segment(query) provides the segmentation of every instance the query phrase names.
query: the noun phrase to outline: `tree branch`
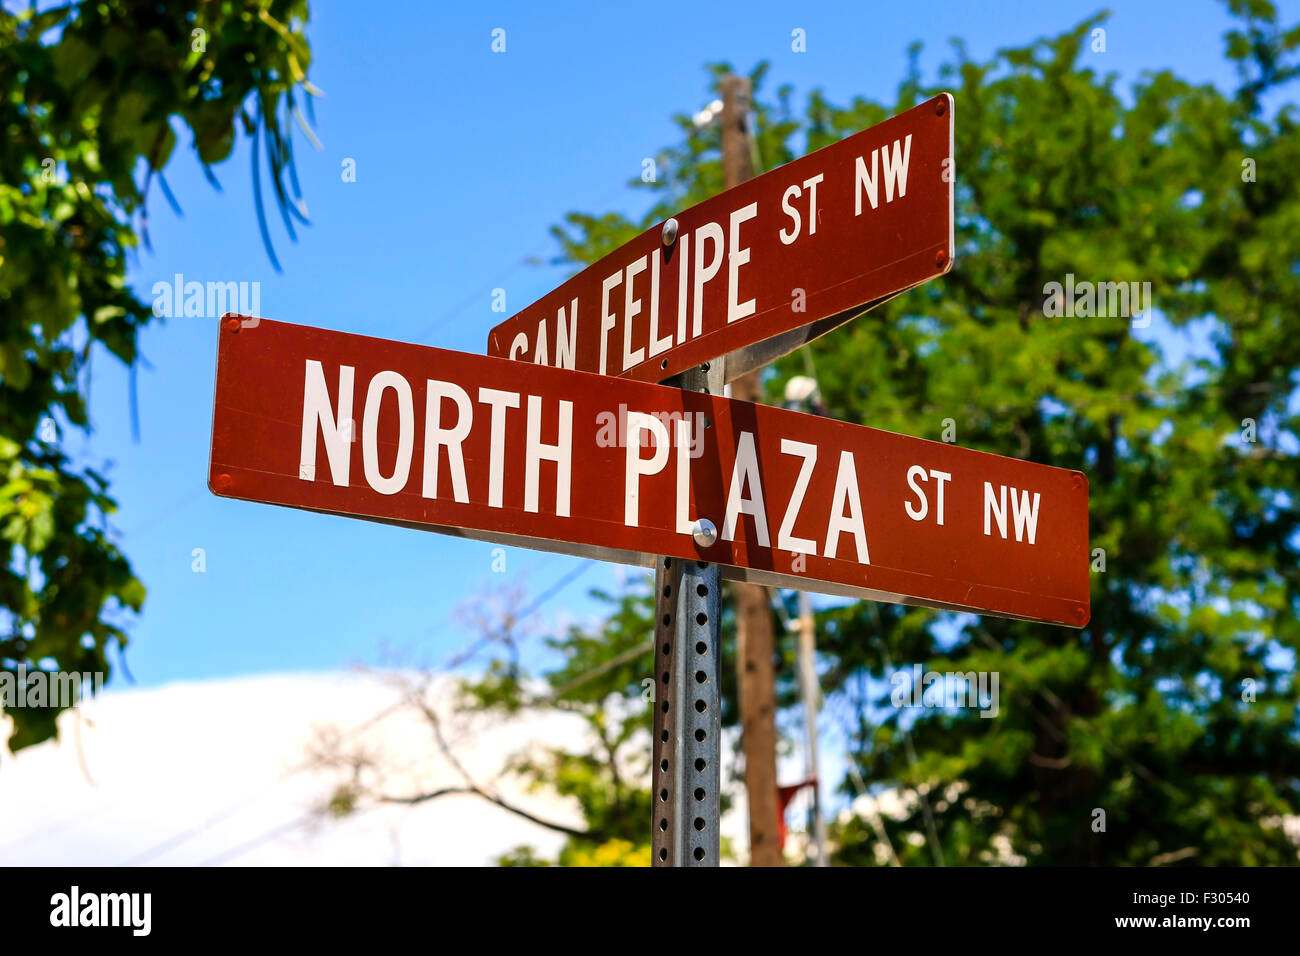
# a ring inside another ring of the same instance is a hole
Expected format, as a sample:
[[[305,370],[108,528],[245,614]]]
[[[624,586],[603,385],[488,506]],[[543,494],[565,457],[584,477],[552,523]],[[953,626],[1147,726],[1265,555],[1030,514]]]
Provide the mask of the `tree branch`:
[[[588,831],[580,830],[561,824],[546,820],[507,802],[499,796],[485,791],[473,785],[467,786],[447,787],[425,793],[406,796],[390,795],[380,795],[375,798],[383,803],[410,805],[418,805],[447,795],[466,794],[476,795],[506,811],[545,828],[574,838],[592,840],[597,839]]]

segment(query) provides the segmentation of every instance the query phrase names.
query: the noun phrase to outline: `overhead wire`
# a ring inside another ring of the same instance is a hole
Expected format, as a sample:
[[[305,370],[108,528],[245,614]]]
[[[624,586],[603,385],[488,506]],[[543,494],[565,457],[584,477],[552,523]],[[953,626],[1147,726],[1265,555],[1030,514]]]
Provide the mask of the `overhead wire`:
[[[274,791],[287,780],[305,771],[321,766],[324,758],[316,757],[293,767],[263,789],[178,832],[125,861],[123,866],[140,865],[178,847]],[[200,865],[210,865],[243,853],[266,841],[291,831],[315,818],[315,814],[309,813],[278,826],[259,837],[221,852]],[[533,615],[594,563],[589,559],[568,572],[541,593],[518,615],[517,620],[522,620]],[[341,736],[340,740],[352,738],[406,706],[415,695],[424,692],[423,686],[405,694],[398,700],[386,706]]]

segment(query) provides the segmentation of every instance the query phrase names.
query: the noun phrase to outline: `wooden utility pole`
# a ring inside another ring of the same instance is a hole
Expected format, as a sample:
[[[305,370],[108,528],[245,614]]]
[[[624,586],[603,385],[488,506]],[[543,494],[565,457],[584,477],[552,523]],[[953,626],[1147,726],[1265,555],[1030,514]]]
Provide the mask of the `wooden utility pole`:
[[[779,814],[776,771],[775,695],[773,660],[774,640],[769,589],[758,585],[738,582],[733,585],[736,605],[738,691],[745,757],[745,775],[748,800],[751,866],[779,866],[784,864],[778,833]],[[721,144],[725,188],[730,189],[753,176],[751,132],[748,125],[751,85],[747,77],[731,74],[721,78],[722,110]],[[731,382],[731,397],[756,403],[763,399],[759,369]]]

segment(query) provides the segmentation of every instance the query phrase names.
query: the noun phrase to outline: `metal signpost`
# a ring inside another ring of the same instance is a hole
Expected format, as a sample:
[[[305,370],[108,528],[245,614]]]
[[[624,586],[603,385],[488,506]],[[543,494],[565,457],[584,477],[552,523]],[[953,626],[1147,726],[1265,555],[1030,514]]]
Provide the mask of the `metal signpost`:
[[[698,205],[612,254],[495,331],[487,357],[267,320],[225,316],[219,332],[209,484],[215,494],[656,568],[653,864],[717,866],[720,786],[719,579],[1084,627],[1089,617],[1087,481],[1078,473],[722,396],[723,383],[950,267],[952,255],[952,99],[947,94]]]
[[[655,582],[656,601],[654,747],[652,770],[652,866],[717,866],[720,853],[720,742],[721,726],[720,671],[720,569],[716,563],[658,557]],[[675,384],[686,390],[705,394],[722,389],[721,368],[708,364],[681,374]],[[718,530],[713,521],[704,516],[691,523],[690,533],[696,546],[705,550],[717,541]]]
[[[893,118],[752,180],[745,120],[748,79],[729,75],[721,80],[724,192],[647,231],[496,328],[489,335],[488,354],[657,382],[704,362],[744,389],[738,396],[754,400],[758,372],[765,365],[904,290],[949,270],[953,256],[953,103],[945,93]],[[781,859],[775,836],[776,800],[772,642],[764,589],[744,583],[736,586],[738,685],[749,806],[751,862],[770,866]]]

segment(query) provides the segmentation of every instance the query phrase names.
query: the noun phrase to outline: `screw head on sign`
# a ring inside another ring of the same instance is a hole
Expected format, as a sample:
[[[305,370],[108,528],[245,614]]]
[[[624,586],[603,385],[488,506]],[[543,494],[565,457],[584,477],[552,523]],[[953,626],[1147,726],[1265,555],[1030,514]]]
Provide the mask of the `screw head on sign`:
[[[712,521],[706,518],[699,518],[694,523],[692,529],[692,536],[697,545],[701,547],[711,547],[716,541],[718,536],[716,527]]]
[[[237,333],[241,327],[240,319],[234,317],[230,317],[225,320],[224,325],[225,329],[230,332]]]
[[[935,262],[937,268],[943,268],[946,264],[948,260],[948,256],[945,250],[941,250],[936,253]]]
[[[213,486],[216,491],[220,492],[224,492],[229,490],[232,484],[232,480],[229,474],[223,473],[217,475],[213,481]],[[236,320],[236,326],[238,325]]]
[[[677,237],[679,228],[676,218],[670,218],[663,224],[662,237],[663,246],[670,246],[674,244]]]
[[[946,113],[947,101],[947,96],[940,96],[936,101],[936,115],[942,116]]]

